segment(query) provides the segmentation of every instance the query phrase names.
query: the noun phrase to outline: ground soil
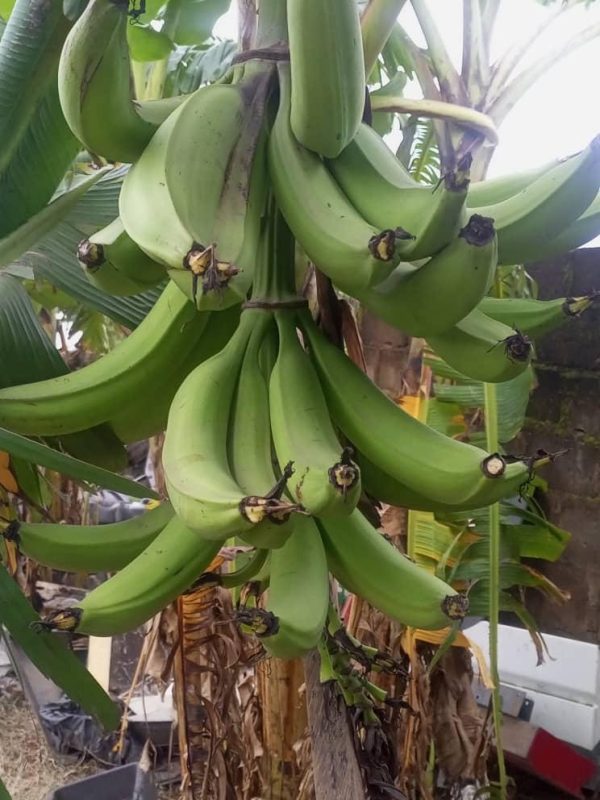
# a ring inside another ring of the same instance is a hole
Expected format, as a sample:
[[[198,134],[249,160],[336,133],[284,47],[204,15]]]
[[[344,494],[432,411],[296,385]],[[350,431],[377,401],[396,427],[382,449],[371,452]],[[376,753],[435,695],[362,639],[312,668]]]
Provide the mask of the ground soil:
[[[72,782],[83,779],[101,770],[99,764],[91,759],[82,760],[76,757],[58,755],[49,748],[37,718],[30,708],[19,689],[0,695],[0,775],[10,793],[13,800],[45,800],[49,793]],[[160,800],[177,800],[179,793],[176,787],[161,790],[159,796]]]

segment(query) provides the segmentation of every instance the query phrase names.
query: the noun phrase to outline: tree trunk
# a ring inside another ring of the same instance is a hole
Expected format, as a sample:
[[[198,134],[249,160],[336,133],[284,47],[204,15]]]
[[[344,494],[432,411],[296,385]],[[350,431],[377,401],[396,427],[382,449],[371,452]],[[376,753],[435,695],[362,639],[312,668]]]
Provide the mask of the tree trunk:
[[[320,683],[320,659],[317,651],[313,651],[304,659],[309,726],[312,745],[312,757],[316,800],[365,800],[366,795],[356,756],[353,737],[347,713],[342,701],[337,699],[331,687]]]

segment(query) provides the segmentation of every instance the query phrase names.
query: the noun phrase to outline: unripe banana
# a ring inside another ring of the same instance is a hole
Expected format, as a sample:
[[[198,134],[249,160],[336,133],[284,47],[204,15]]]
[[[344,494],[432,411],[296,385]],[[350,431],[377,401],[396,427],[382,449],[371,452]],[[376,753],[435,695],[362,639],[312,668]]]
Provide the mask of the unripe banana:
[[[600,235],[600,196],[599,194],[586,210],[573,222],[561,231],[554,237],[544,241],[536,241],[535,246],[535,251],[531,251],[529,255],[529,261],[550,259],[578,248]]]
[[[600,185],[600,135],[582,151],[558,163],[555,167],[544,173],[521,191],[501,202],[477,208],[478,213],[494,218],[498,238],[498,255],[500,264],[518,264],[535,259],[538,245],[553,238],[585,212],[596,196]]]
[[[169,410],[177,389],[193,369],[224,348],[237,328],[240,316],[240,306],[234,306],[221,312],[205,312],[206,323],[198,338],[193,342],[186,343],[187,354],[174,372],[170,373],[168,379],[157,381],[152,390],[152,402],[148,403],[147,394],[137,394],[129,400],[126,406],[111,417],[110,424],[112,429],[122,442],[129,443],[146,439],[166,429]]]
[[[377,286],[360,294],[360,299],[365,308],[390,325],[402,329],[414,336],[426,336],[444,331],[464,318],[479,302],[489,288],[495,272],[497,255],[497,241],[492,220],[474,214],[456,238],[435,256],[418,268],[405,264],[399,265],[390,277]]]
[[[358,6],[354,0],[288,0],[287,5],[289,43],[292,86],[290,123],[295,137],[304,147],[331,158],[339,154],[354,137],[362,117],[365,98],[365,72]]]
[[[579,316],[586,310],[591,307],[597,298],[596,294],[586,296],[562,298],[551,300],[539,300],[531,298],[504,298],[484,297],[479,304],[477,309],[489,317],[515,329],[534,339],[539,337],[558,328],[568,321]]]
[[[437,186],[425,186],[414,181],[380,136],[371,128],[363,123],[354,139],[337,158],[328,162],[328,167],[354,207],[369,223],[381,229],[403,228],[413,234],[414,240],[403,247],[403,261],[413,261],[432,256],[453,240],[467,220],[466,204],[471,156],[465,157],[455,170],[442,177]]]
[[[173,518],[173,510],[169,504],[162,504],[156,508],[124,521],[110,524],[78,525],[16,522],[9,525],[3,532],[5,538],[16,542],[20,551],[40,564],[60,570],[78,572],[99,572],[120,570],[141,553],[158,535]]]
[[[73,373],[47,380],[0,390],[0,425],[26,435],[58,435],[84,430],[110,420],[123,412],[140,397],[150,397],[157,382],[168,381],[199,340],[208,317],[198,313],[191,303],[186,300],[175,285],[169,283],[151,311],[138,327],[109,353],[91,364]]]
[[[524,463],[508,464],[497,454],[487,454],[481,449],[445,436],[414,418],[384,395],[356,365],[321,334],[308,313],[301,316],[302,331],[308,336],[311,358],[316,367],[333,420],[353,445],[381,470],[412,490],[436,502],[452,504],[469,503],[475,492],[483,491],[488,483],[497,483],[499,495],[503,485],[507,495],[514,493],[515,481],[525,482],[529,477],[529,469]]]
[[[485,382],[496,383],[512,379],[524,371],[530,363],[533,353],[532,343],[523,333],[491,318],[478,309],[474,310],[452,328],[440,334],[427,336],[427,340],[432,349],[448,363],[451,367],[469,378]]]
[[[268,377],[263,373],[259,362],[263,338],[277,338],[275,322],[271,319],[266,330],[258,329],[251,335],[242,364],[234,398],[228,434],[229,461],[233,477],[245,493],[267,496],[276,486],[283,495],[287,476],[293,472],[293,467],[283,464],[286,469],[279,487],[273,464],[269,403]],[[262,522],[246,533],[240,533],[240,538],[258,548],[279,548],[288,540],[295,523],[288,511],[280,517],[275,516]]]
[[[43,620],[41,626],[51,629],[73,631],[98,636],[111,636],[134,630],[164,608],[191,585],[198,576],[209,566],[219,550],[220,544],[204,541],[191,531],[175,516],[155,539],[134,559],[118,573],[92,591],[75,607],[53,613]]]
[[[454,591],[450,586],[409,559],[385,539],[359,511],[355,510],[349,519],[341,521],[333,519],[319,520],[320,527],[330,570],[341,584],[348,590],[361,597],[385,614],[405,625],[423,629],[436,630],[447,626],[451,620],[460,619],[466,615],[468,608],[467,598]]]
[[[452,513],[471,510],[485,507],[504,498],[517,495],[533,475],[533,470],[542,465],[536,462],[527,465],[520,460],[507,464],[501,480],[495,481],[487,479],[482,474],[473,485],[470,494],[457,502],[441,502],[430,497],[426,493],[410,488],[391,476],[360,453],[357,453],[357,460],[360,466],[365,491],[379,501],[403,508],[443,513]]]
[[[78,258],[92,282],[97,283],[107,267],[124,279],[124,287],[128,282],[138,292],[157,285],[167,277],[165,269],[142,251],[126,232],[121,220],[117,218],[107,226],[81,242],[78,247]],[[117,294],[130,294],[135,292],[122,291]]]
[[[523,190],[535,180],[553,168],[564,159],[554,159],[545,164],[525,170],[500,176],[495,178],[490,178],[470,183],[467,202],[468,207],[474,209],[498,203],[512,197]]]
[[[279,64],[278,68],[280,80],[280,104],[269,141],[268,154],[269,173],[277,202],[294,236],[308,256],[343,292],[353,295],[387,278],[402,257],[402,246],[411,238],[405,231],[377,230],[366,222],[355,210],[318,157],[297,142],[290,128],[290,78],[288,65]]]
[[[351,452],[343,448],[336,436],[316,372],[298,339],[295,316],[288,312],[276,312],[279,337],[279,351],[269,384],[269,399],[273,440],[280,465],[292,462],[295,471],[288,484],[289,491],[296,501],[312,515],[348,515],[355,507],[361,493],[360,472],[351,457]]]
[[[189,375],[177,391],[170,409],[163,451],[163,464],[169,497],[177,514],[187,526],[204,538],[221,541],[234,534],[249,530],[263,520],[290,510],[290,504],[273,497],[245,494],[231,474],[227,458],[227,433],[234,393],[242,362],[249,338],[255,328],[265,328],[270,316],[262,311],[246,310],[242,315],[238,329],[224,350],[199,366]]]
[[[131,162],[137,160],[157,127],[142,118],[133,100],[127,32],[129,0],[91,0],[71,30],[64,44],[59,65],[59,91],[61,106],[69,127],[89,151],[113,161]]]
[[[277,619],[277,632],[261,639],[268,653],[272,656],[284,659],[300,658],[316,646],[324,630],[329,604],[329,574],[325,551],[319,530],[314,520],[309,517],[296,518],[293,534],[280,549],[274,550],[271,556],[269,586],[265,609]]]
[[[251,61],[237,68],[234,82],[203,87],[190,96],[161,126],[124,181],[119,203],[120,214],[127,231],[140,247],[154,259],[168,267],[172,279],[202,310],[221,309],[244,300],[251,283],[255,252],[267,190],[265,164],[266,131],[264,125],[267,101],[274,81],[274,66],[267,62]]]

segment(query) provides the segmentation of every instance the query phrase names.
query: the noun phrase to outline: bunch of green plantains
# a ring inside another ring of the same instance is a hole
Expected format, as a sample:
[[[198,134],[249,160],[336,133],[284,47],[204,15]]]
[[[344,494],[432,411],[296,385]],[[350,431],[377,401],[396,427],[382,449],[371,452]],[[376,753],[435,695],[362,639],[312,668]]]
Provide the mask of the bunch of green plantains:
[[[108,424],[124,444],[166,430],[163,459],[169,501],[138,518],[102,528],[15,522],[4,531],[26,554],[52,566],[72,570],[116,572],[75,607],[45,619],[45,627],[109,636],[138,626],[191,587],[209,580],[232,586],[256,579],[265,592],[242,616],[274,656],[294,658],[318,645],[328,614],[330,573],[345,587],[405,625],[438,630],[467,613],[467,598],[402,555],[369,521],[367,497],[418,509],[453,511],[480,508],[518,493],[546,460],[492,453],[433,431],[386,397],[344,353],[325,337],[296,287],[295,268],[300,252],[341,291],[390,324],[421,338],[458,373],[487,382],[507,381],[527,368],[533,356],[532,339],[579,315],[595,298],[567,298],[552,302],[489,298],[498,267],[578,246],[599,232],[600,138],[579,153],[535,171],[469,186],[470,157],[460,159],[435,188],[416,183],[377,133],[363,122],[365,80],[357,6],[354,0],[287,0],[288,44],[242,53],[222,80],[186,96],[139,104],[132,96],[126,33],[129,10],[125,0],[92,0],[67,37],[59,69],[60,101],[68,125],[88,150],[111,161],[131,162],[120,195],[119,218],[80,244],[78,256],[90,279],[110,293],[126,295],[167,280],[159,300],[141,325],[105,357],[71,374],[0,390],[0,425],[28,436],[59,436]],[[221,546],[232,539],[246,548],[238,571],[215,577],[208,570]]]

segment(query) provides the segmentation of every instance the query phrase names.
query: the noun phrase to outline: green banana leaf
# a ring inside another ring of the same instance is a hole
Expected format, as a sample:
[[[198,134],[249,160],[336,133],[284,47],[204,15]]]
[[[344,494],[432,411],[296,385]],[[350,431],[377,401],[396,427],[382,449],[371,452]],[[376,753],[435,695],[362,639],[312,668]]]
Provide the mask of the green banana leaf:
[[[88,491],[95,491],[96,485],[133,497],[159,499],[157,493],[151,489],[114,473],[52,449],[47,446],[0,427],[0,450],[7,452],[11,455],[41,466],[57,471],[87,485]]]
[[[37,0],[17,0],[0,41],[0,238],[13,231],[47,204],[79,149],[79,144],[68,127],[62,113],[58,95],[58,64],[62,47],[71,24],[63,14],[61,2],[42,3]]]
[[[523,426],[530,395],[535,385],[535,375],[531,366],[515,378],[498,384],[496,390],[498,413],[498,438],[501,443],[509,442],[517,435]],[[462,376],[438,358],[426,358],[426,362],[430,365],[435,376],[434,393],[436,400],[466,409],[484,408],[484,390],[483,383]],[[428,415],[428,423],[448,435],[454,435],[441,427],[437,427],[443,420],[435,415],[430,419]],[[444,381],[453,380],[452,384]]]
[[[41,325],[25,289],[18,279],[0,273],[0,363],[2,367],[0,374],[0,388],[35,382],[67,374],[69,369]],[[126,451],[121,442],[108,425],[101,425],[90,430],[70,434],[51,439],[44,437],[47,444],[102,467],[118,471],[127,465]]]
[[[55,225],[67,215],[79,198],[109,170],[105,169],[98,171],[94,174],[82,177],[73,188],[61,193],[58,197],[18,228],[0,240],[0,268],[12,263],[28,250],[53,229]]]
[[[13,274],[15,269],[30,269],[37,279],[43,279],[76,300],[84,306],[98,312],[131,329],[137,327],[155,303],[165,284],[129,297],[115,297],[95,287],[87,278],[76,256],[77,245],[82,239],[111,222],[118,216],[118,197],[127,168],[120,167],[105,174],[78,199],[63,219],[59,220],[49,232],[40,239],[5,270]],[[63,191],[67,190],[69,186],[64,186]]]
[[[64,641],[58,636],[46,631],[36,632],[30,625],[40,619],[4,566],[0,566],[0,624],[4,625],[12,637],[20,646],[35,666],[47,677],[53,681],[75,702],[98,721],[106,731],[115,730],[119,724],[120,718],[119,708],[104,691],[73,652],[66,647]]]
[[[222,77],[230,66],[233,57],[237,51],[237,44],[229,39],[207,47],[178,47],[171,56],[169,60],[169,67],[166,82],[166,95],[171,96],[191,93],[205,83],[211,83]]]

